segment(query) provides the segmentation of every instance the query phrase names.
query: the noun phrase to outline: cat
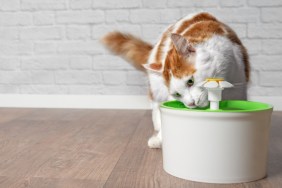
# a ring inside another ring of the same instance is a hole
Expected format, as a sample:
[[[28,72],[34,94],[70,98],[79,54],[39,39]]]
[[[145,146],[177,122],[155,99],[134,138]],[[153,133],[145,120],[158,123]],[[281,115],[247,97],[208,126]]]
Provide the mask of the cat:
[[[230,99],[247,100],[246,87],[250,77],[250,67],[248,54],[246,49],[234,31],[229,27],[207,12],[190,14],[171,25],[164,31],[159,40],[154,46],[130,34],[123,33],[116,31],[106,34],[102,39],[102,43],[113,53],[121,56],[135,67],[140,70],[146,71],[149,79],[150,96],[152,103],[152,117],[155,133],[148,141],[149,148],[161,148],[162,143],[161,132],[161,120],[159,106],[162,102],[173,99],[180,101],[189,108],[204,107],[208,105],[207,90],[197,86],[198,83],[202,82],[209,77],[220,77],[233,84],[235,87],[231,89],[226,89],[223,93],[223,99]]]

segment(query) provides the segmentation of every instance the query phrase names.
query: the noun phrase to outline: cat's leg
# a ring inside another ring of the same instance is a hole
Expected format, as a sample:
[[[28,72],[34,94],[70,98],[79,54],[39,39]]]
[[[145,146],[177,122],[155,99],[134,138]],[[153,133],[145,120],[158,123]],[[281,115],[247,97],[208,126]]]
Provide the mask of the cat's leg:
[[[157,102],[152,102],[152,118],[154,129],[155,131],[159,131],[161,127],[161,121],[160,114],[159,103]]]
[[[157,132],[153,134],[148,141],[148,146],[151,148],[161,148],[162,143],[161,132],[161,118],[160,114],[159,103],[155,102],[153,102],[152,105],[152,117],[154,128],[154,130]]]

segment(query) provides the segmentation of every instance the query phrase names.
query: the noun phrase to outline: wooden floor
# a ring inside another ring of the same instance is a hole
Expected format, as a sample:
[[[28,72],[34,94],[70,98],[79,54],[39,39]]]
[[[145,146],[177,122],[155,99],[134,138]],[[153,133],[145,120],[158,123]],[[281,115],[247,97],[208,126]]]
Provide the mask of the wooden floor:
[[[185,187],[202,188],[242,188],[254,188],[269,187],[278,188],[282,187],[282,112],[273,113],[271,136],[268,177],[262,180],[249,183],[225,185],[207,184],[182,180],[169,175],[162,169],[162,157],[161,150],[148,149],[147,140],[152,132],[151,111],[139,110],[84,110],[50,109],[0,109],[0,188],[14,187],[51,188],[63,187],[70,188],[97,188],[101,187],[112,188],[120,187],[125,188],[139,187],[144,188],[148,187],[173,188]]]

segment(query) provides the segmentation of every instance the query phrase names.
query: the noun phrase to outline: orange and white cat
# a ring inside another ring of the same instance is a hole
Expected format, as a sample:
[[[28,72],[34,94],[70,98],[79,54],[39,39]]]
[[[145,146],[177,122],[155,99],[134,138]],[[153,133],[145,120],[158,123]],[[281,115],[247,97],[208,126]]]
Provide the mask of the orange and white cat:
[[[146,71],[149,79],[150,89],[150,95],[152,102],[152,117],[155,131],[158,131],[147,141],[150,148],[160,148],[162,143],[161,134],[161,121],[159,107],[160,103],[167,100],[174,99],[182,101],[188,108],[203,107],[208,105],[207,94],[206,90],[196,85],[209,77],[221,77],[234,85],[234,88],[225,90],[223,94],[223,99],[246,99],[246,86],[249,79],[250,69],[247,51],[233,30],[210,14],[202,12],[203,13],[190,14],[171,25],[164,31],[159,40],[154,46],[132,35],[118,32],[112,32],[107,34],[102,40],[105,46],[114,53],[121,56],[128,61],[138,69]]]

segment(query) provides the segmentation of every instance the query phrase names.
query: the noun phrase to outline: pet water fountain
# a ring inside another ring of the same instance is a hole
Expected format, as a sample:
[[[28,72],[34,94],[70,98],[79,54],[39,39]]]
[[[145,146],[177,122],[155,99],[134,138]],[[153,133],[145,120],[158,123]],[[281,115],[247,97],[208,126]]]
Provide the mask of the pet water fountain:
[[[269,133],[271,116],[273,108],[271,105],[257,102],[234,100],[221,101],[221,94],[224,88],[232,87],[233,85],[221,79],[216,79],[212,78],[200,83],[199,87],[205,87],[208,91],[208,98],[210,102],[210,107],[190,109],[186,107],[180,101],[171,101],[165,102],[160,106],[161,112],[163,146],[163,165],[166,172],[174,176],[188,180],[211,183],[236,183],[254,181],[265,177],[267,166]]]

